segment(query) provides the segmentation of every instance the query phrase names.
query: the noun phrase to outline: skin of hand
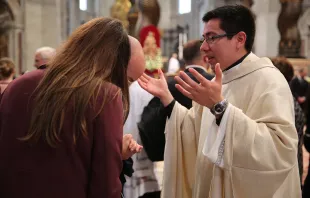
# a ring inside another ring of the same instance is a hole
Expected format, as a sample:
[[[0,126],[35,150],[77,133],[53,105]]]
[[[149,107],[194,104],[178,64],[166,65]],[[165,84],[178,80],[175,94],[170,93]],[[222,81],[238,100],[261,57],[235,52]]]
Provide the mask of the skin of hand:
[[[122,155],[122,159],[125,160],[129,158],[135,154],[141,152],[141,151],[143,147],[136,142],[133,138],[131,134],[127,134],[123,136],[123,140]]]
[[[211,81],[210,81],[205,78],[195,70],[196,69],[190,68],[189,70],[193,75],[199,82],[200,83],[197,83],[193,80],[184,72],[180,72],[180,76],[176,76],[175,79],[178,83],[177,85],[176,83],[176,88],[184,95],[201,105],[204,106],[208,107],[210,109],[216,104],[225,99],[222,95],[222,71],[218,62],[215,66],[215,79]]]
[[[149,76],[144,73],[138,80],[139,85],[148,92],[153,95],[159,98],[163,104],[165,106],[169,105],[172,102],[173,98],[168,88],[167,82],[165,77],[160,68],[158,71],[159,75],[159,79],[156,79]]]
[[[299,103],[304,103],[306,101],[306,97],[298,97],[298,99],[297,99]]]
[[[221,93],[222,91],[222,71],[218,62],[215,67],[215,78],[212,82],[206,79],[194,69],[190,68],[189,70],[199,82],[198,84],[190,78],[185,72],[180,72],[180,76],[176,76],[175,79],[178,83],[176,87],[181,93],[199,104],[207,107],[210,109],[217,103],[225,99],[224,98]],[[166,80],[161,70],[159,70],[160,78],[158,79],[153,78],[145,74],[142,75],[138,80],[139,85],[148,92],[157,97],[159,97],[163,104],[165,106],[169,105],[173,99],[173,98],[168,88]]]

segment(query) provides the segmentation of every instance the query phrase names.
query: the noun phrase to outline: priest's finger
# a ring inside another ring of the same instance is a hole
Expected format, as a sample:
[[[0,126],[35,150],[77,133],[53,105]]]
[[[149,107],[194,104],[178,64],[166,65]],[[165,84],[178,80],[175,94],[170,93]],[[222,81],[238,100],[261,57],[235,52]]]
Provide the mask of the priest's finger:
[[[193,97],[191,93],[187,91],[181,86],[178,84],[176,84],[175,87],[184,95],[189,98],[193,100]]]
[[[197,90],[200,88],[199,84],[194,81],[184,72],[180,72],[180,74],[186,83],[193,88]]]
[[[151,77],[145,73],[143,73],[142,76],[148,80],[151,80],[153,78]]]
[[[215,66],[215,82],[220,83],[218,84],[222,84],[222,71],[220,67],[220,65],[218,62]]]
[[[149,80],[143,76],[142,75],[139,79],[143,81],[145,83],[149,82]]]
[[[161,69],[158,69],[158,74],[159,72],[160,79],[165,79],[165,75],[163,73]]]
[[[146,83],[145,83],[140,79],[138,79],[138,83],[144,90],[148,91],[148,89]]]
[[[185,82],[183,81],[184,80],[179,77],[179,76],[175,76],[175,79],[180,86],[181,86],[187,91],[191,93],[195,92],[195,90]]]
[[[189,70],[193,75],[201,84],[202,85],[206,85],[210,82],[208,80],[194,69],[192,68],[189,69]]]

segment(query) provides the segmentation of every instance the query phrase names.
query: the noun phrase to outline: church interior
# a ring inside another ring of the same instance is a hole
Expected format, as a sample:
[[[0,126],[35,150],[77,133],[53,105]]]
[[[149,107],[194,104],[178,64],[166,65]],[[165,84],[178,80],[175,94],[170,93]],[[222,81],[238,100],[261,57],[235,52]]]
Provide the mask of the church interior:
[[[309,30],[310,22],[310,0],[304,0],[293,1],[289,0],[266,0],[262,1],[248,0],[171,0],[143,1],[143,5],[144,13],[139,12],[139,8],[135,0],[79,0],[1,0],[1,42],[0,53],[1,57],[8,56],[15,61],[17,69],[17,74],[33,70],[33,55],[36,49],[42,46],[49,46],[56,48],[70,35],[75,28],[93,18],[101,16],[112,17],[120,19],[128,29],[128,34],[138,37],[138,32],[144,26],[151,24],[157,28],[160,35],[159,43],[161,51],[162,61],[167,63],[167,59],[174,53],[178,53],[182,57],[182,44],[193,39],[200,39],[203,28],[203,24],[201,19],[205,12],[217,7],[228,4],[241,4],[251,8],[256,18],[257,32],[253,52],[259,56],[268,57],[284,56],[290,59],[294,66],[299,67],[304,67],[309,64],[310,52]]]
[[[57,50],[73,31],[79,26],[96,17],[110,17],[119,19],[127,30],[128,34],[138,39],[142,45],[146,61],[146,68],[145,73],[156,76],[159,68],[168,73],[171,59],[178,61],[177,65],[182,65],[184,44],[191,40],[201,39],[204,26],[202,18],[206,12],[221,6],[239,4],[246,6],[254,13],[256,25],[256,34],[253,51],[257,56],[270,58],[285,57],[293,66],[297,78],[301,76],[310,84],[310,0],[0,0],[0,58],[9,58],[15,63],[15,78],[36,69],[35,62],[36,50],[42,47],[51,47]],[[307,176],[310,156],[308,152],[303,147],[303,171],[302,181]],[[155,168],[159,182],[162,180],[162,162],[157,162]],[[172,74],[181,68],[178,66],[175,70],[171,69]],[[303,77],[300,72],[307,72]]]

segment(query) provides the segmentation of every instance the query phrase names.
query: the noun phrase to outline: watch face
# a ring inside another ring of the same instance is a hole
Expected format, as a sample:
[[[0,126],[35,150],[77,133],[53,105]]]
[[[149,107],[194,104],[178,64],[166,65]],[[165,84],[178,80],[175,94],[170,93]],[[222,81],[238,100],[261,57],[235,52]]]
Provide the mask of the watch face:
[[[214,106],[212,107],[214,108],[210,109],[211,113],[215,115],[220,115],[224,113],[227,107],[228,103],[226,99],[218,103]]]
[[[214,110],[215,110],[216,113],[220,113],[223,112],[224,108],[224,106],[220,104],[216,105]]]

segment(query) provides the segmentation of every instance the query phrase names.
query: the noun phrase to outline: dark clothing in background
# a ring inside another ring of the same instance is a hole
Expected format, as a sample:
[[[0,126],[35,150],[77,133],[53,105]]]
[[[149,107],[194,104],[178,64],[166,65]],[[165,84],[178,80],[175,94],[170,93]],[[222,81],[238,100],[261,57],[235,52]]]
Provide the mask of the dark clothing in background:
[[[306,97],[308,90],[308,82],[302,78],[294,77],[290,83],[290,87],[294,97],[298,100],[298,97]],[[302,103],[299,103],[305,114],[307,112],[305,108],[306,108],[306,102]]]
[[[144,109],[142,114],[140,123],[138,124],[139,132],[144,148],[148,156],[151,161],[162,161],[164,157],[165,141],[165,134],[164,134],[167,117],[169,117],[173,109],[174,103],[173,102],[165,108],[162,104],[159,98],[154,97]],[[192,107],[192,100],[185,96],[175,88],[176,81],[173,77],[167,80],[169,90],[176,101],[177,101],[182,105],[189,109]],[[201,68],[197,67],[192,67],[207,79],[210,80],[214,77]],[[191,78],[195,81],[198,82],[190,72],[189,72],[187,68],[184,72]]]
[[[113,198],[120,198],[122,185],[119,178],[122,168],[122,161],[123,113],[122,98],[120,94],[116,94],[118,90],[113,84],[106,84],[100,91],[99,97],[95,103],[86,109],[85,115],[88,131],[88,137],[79,136],[74,146],[73,139],[73,133],[72,129],[74,124],[72,107],[67,109],[60,137],[62,140],[56,148],[52,148],[45,141],[41,139],[35,144],[30,144],[17,139],[26,135],[28,131],[33,107],[36,105],[33,101],[33,93],[44,74],[44,70],[40,69],[27,73],[13,81],[8,87],[2,97],[0,109],[0,197],[11,198],[98,198],[106,197]],[[102,111],[98,116],[95,111],[101,106],[104,94],[108,97]]]
[[[302,151],[303,139],[303,130],[305,123],[305,117],[303,111],[295,98],[293,98],[294,100],[295,121],[295,125],[298,136],[298,148],[297,157],[298,161],[300,178],[300,182],[301,182],[303,171],[303,155]]]
[[[308,82],[302,78],[301,78],[296,77],[291,80],[290,85],[293,95],[297,98],[297,97],[301,97],[306,96],[306,95],[308,88]]]
[[[130,158],[126,160],[123,160],[123,168],[121,173],[120,178],[122,185],[123,187],[126,181],[125,175],[129,177],[131,177],[134,172],[133,167],[133,162],[132,158]]]
[[[190,109],[192,106],[192,100],[189,98],[185,96],[180,92],[179,92],[175,86],[177,83],[174,77],[169,77],[167,80],[169,90],[176,101],[177,101],[182,105],[188,109]],[[206,78],[206,79],[211,80],[214,76],[208,73],[204,70],[201,68],[197,67],[193,67],[196,71]],[[184,72],[192,79],[196,82],[199,83],[192,74],[192,72],[191,74],[187,68]]]

